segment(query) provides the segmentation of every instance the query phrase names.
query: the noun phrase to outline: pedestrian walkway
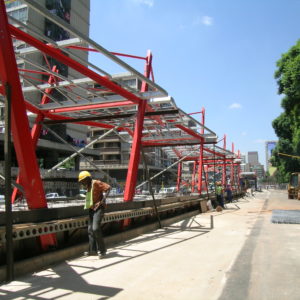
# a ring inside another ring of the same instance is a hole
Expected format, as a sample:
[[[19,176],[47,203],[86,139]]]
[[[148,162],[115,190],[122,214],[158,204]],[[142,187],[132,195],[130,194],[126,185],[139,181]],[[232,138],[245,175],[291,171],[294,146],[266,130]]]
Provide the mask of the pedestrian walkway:
[[[246,197],[237,203],[228,204],[227,209],[220,213],[214,212],[199,215],[117,245],[109,249],[107,258],[100,260],[96,257],[79,257],[34,274],[28,275],[8,284],[0,286],[0,296],[4,299],[135,299],[187,299],[192,300],[231,299],[300,299],[299,236],[300,225],[272,224],[270,220],[272,209],[300,209],[300,201],[288,200],[286,192],[265,191],[252,197]],[[210,214],[214,214],[214,229],[210,228]],[[288,282],[279,278],[287,273]],[[283,291],[279,292],[279,286]]]

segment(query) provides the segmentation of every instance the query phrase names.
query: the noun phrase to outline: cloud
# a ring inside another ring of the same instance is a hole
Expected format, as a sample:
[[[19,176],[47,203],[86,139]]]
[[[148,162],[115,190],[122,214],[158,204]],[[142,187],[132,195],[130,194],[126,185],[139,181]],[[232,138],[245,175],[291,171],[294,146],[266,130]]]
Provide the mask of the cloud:
[[[150,8],[154,6],[154,0],[132,0],[130,1],[138,5],[145,5],[149,7]]]
[[[192,25],[193,26],[200,26],[198,25],[212,26],[213,24],[213,18],[208,16],[198,16],[193,20]]]
[[[201,23],[205,25],[206,26],[212,26],[213,24],[213,18],[208,16],[203,16],[201,19]]]
[[[254,143],[264,144],[265,142],[265,140],[261,139],[257,139],[253,141],[255,142]]]
[[[180,24],[179,27],[180,30],[185,30],[200,26],[204,25],[207,26],[212,26],[213,24],[213,18],[208,16],[196,16],[194,19],[186,24]],[[134,1],[143,1],[141,0],[131,0]]]
[[[241,134],[242,136],[246,136],[247,134],[246,130],[245,132],[244,130]]]
[[[232,103],[229,107],[229,109],[241,109],[242,107],[243,106],[239,103]]]

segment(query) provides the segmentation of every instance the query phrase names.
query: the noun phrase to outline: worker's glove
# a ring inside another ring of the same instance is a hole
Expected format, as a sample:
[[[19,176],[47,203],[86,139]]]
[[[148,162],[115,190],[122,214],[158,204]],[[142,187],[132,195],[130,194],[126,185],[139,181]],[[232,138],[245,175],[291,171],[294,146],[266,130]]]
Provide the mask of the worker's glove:
[[[100,207],[102,208],[106,208],[106,199],[108,195],[109,194],[104,192],[103,195],[102,200],[100,202]]]

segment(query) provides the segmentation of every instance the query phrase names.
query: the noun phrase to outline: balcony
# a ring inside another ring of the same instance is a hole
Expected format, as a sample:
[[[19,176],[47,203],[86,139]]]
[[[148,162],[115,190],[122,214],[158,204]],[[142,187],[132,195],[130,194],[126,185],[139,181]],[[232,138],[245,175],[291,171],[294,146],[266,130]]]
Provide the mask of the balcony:
[[[108,135],[107,135],[103,138],[98,141],[100,142],[119,142],[120,140],[120,138],[114,134],[110,134]],[[89,143],[90,142],[95,140],[101,136],[102,135],[98,135],[96,136],[92,136],[88,138]]]
[[[109,154],[116,155],[120,154],[121,151],[119,147],[103,147],[99,148],[94,148],[94,150],[99,150],[100,154]]]
[[[122,163],[121,160],[94,160],[93,162],[97,167],[105,169],[128,169],[128,161]],[[80,162],[80,168],[83,169],[96,169],[95,166],[87,162]]]

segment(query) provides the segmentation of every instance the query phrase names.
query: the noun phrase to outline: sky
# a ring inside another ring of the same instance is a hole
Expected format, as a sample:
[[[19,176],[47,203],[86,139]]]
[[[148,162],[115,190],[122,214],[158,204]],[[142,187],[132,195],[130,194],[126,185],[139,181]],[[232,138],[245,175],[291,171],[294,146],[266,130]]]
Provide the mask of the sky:
[[[248,151],[259,151],[259,162],[265,165],[265,140],[278,140],[272,127],[272,122],[282,111],[280,104],[283,96],[277,94],[278,88],[274,75],[276,63],[296,42],[300,37],[300,0],[150,0],[91,0],[90,37],[107,50],[141,56],[146,56],[148,49],[153,53],[153,66],[155,82],[167,91],[174,99],[177,105],[187,113],[198,112],[204,107],[206,111],[206,126],[216,132],[220,139],[226,134],[228,148],[234,143],[235,151],[239,150],[246,155]],[[100,54],[91,54],[89,59],[112,74],[124,71],[104,60]],[[133,59],[122,59],[143,74],[144,68],[144,61]],[[200,114],[194,117],[200,119]]]

